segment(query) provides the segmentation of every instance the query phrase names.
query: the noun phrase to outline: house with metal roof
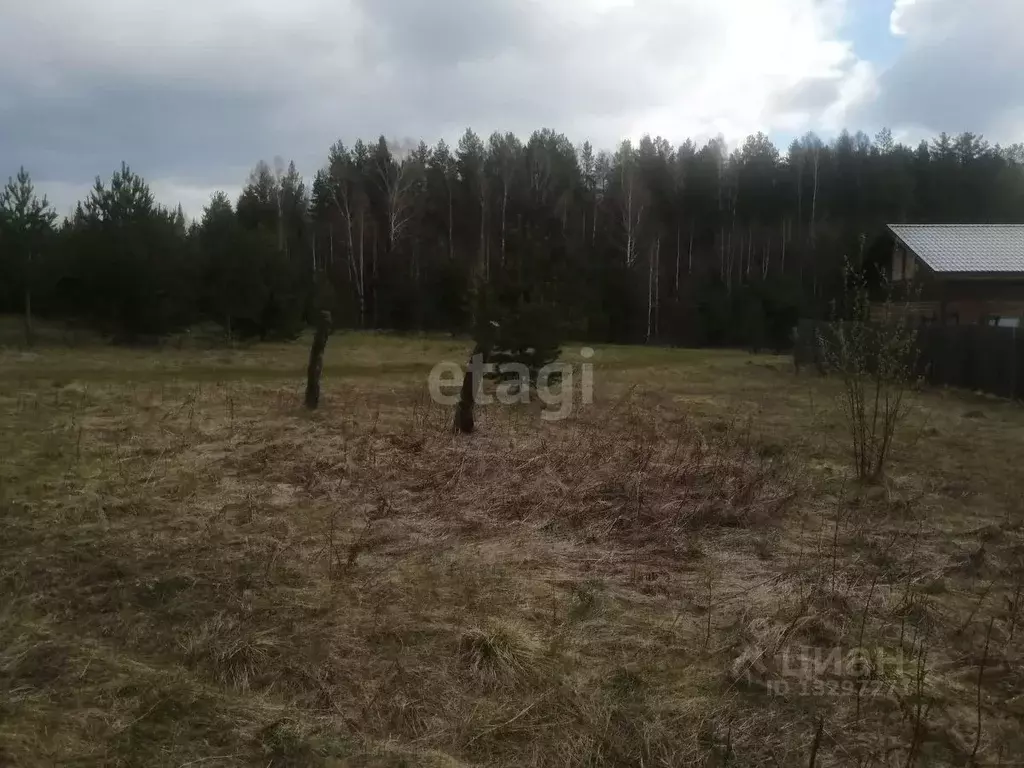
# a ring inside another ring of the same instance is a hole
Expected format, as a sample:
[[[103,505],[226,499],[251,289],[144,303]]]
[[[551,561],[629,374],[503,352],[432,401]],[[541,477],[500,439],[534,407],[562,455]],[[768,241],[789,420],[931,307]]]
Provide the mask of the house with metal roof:
[[[887,227],[894,240],[889,277],[895,284],[910,280],[921,287],[920,301],[915,303],[912,311],[925,322],[948,324],[981,324],[1008,327],[1024,326],[1024,225],[892,224]]]

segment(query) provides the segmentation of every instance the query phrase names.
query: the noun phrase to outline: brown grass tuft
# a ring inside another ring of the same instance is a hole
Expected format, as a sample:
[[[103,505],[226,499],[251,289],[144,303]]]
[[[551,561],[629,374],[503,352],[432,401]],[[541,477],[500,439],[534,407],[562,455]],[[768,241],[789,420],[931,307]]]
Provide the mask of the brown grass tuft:
[[[540,643],[523,626],[507,621],[493,619],[484,626],[471,628],[461,634],[459,645],[460,658],[473,674],[488,682],[522,683],[541,674],[542,659]]]

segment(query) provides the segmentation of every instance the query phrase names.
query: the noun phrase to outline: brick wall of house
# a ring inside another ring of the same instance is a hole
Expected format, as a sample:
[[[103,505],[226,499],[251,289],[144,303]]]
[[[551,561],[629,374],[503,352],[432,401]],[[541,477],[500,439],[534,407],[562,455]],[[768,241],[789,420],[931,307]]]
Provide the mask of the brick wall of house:
[[[945,311],[948,322],[952,322],[955,317],[959,324],[976,324],[981,323],[992,317],[1017,318],[1024,318],[1024,301],[1003,301],[995,300],[989,301],[978,299],[958,299],[946,302]]]
[[[991,287],[991,283],[970,287],[962,292],[955,286],[930,286],[938,289],[924,292],[920,300],[903,305],[897,301],[893,307],[905,307],[908,314],[918,322],[969,325],[985,323],[993,317],[1006,318],[1020,318],[1020,327],[1024,329],[1024,295],[1017,299],[1011,295],[988,297],[983,296],[985,287]],[[873,303],[871,310],[872,319],[879,322],[882,318],[885,309],[880,303]],[[993,290],[997,295],[1001,291]]]
[[[941,307],[939,301],[918,301],[905,304],[894,302],[889,311],[903,312],[905,310],[907,315],[919,322],[937,322],[940,315]],[[880,303],[873,303],[870,310],[870,317],[872,321],[881,322],[885,315],[885,307]]]
[[[1024,282],[1016,281],[982,280],[945,280],[941,282],[939,294],[944,305],[947,322],[957,321],[961,324],[975,324],[985,322],[989,317],[1016,318],[1024,318]]]

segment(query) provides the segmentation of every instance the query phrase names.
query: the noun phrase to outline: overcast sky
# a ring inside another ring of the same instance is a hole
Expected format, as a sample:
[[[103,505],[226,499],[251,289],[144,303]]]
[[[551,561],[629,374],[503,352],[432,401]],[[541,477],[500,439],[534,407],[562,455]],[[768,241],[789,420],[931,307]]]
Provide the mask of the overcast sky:
[[[722,134],[732,142],[760,129],[781,143],[809,129],[828,136],[843,126],[873,133],[885,125],[906,138],[972,129],[1005,144],[1024,139],[1024,0],[184,0],[159,4],[145,0],[0,0],[0,177],[24,165],[61,213],[67,213],[99,173],[105,178],[124,160],[148,179],[160,201],[198,215],[214,189],[236,193],[258,159],[291,158],[308,177],[322,164],[332,141],[378,136],[455,141],[468,125],[484,136],[497,129],[525,135],[546,126],[605,148],[646,132],[676,141]]]

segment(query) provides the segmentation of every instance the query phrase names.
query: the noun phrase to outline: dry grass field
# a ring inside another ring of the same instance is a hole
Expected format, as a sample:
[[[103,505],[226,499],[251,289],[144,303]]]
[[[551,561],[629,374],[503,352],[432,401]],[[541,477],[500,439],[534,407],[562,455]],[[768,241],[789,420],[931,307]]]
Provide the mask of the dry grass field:
[[[450,340],[339,333],[329,341],[321,409],[311,415],[301,407],[307,342],[218,351],[87,348],[0,351],[0,764],[148,766],[439,766],[1012,765],[1024,760],[1024,629],[1019,609],[1024,585],[1024,408],[950,391],[917,396],[884,487],[862,487],[849,478],[849,461],[830,381],[793,371],[788,359],[727,352],[597,347],[594,403],[562,421],[543,421],[540,404],[481,408],[473,436],[450,434],[451,412],[426,397],[426,375],[436,360],[462,361],[468,345]]]

